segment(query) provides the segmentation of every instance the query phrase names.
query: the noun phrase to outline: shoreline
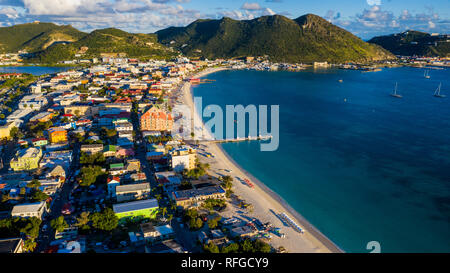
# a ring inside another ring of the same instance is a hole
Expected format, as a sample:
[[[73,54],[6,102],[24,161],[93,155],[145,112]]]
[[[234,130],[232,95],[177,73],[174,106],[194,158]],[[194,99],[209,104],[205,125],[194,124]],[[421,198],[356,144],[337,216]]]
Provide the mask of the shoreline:
[[[292,218],[305,230],[305,234],[300,234],[289,227],[283,227],[283,231],[286,235],[286,239],[274,237],[273,241],[278,245],[282,245],[290,252],[322,252],[343,253],[344,251],[323,234],[303,217],[300,213],[295,210],[280,196],[255,177],[240,166],[223,148],[220,144],[212,143],[207,143],[205,149],[214,154],[216,161],[211,165],[213,171],[216,168],[216,173],[220,175],[230,175],[234,177],[233,189],[236,195],[237,195],[254,206],[254,212],[252,213],[257,219],[264,218],[269,219],[271,223],[277,222],[281,222],[275,212],[278,214],[284,212]],[[184,82],[180,89],[183,103],[194,112],[193,95],[192,86],[190,82]],[[212,73],[232,69],[226,68],[208,68],[191,76],[191,78],[200,78]],[[251,189],[237,180],[247,178],[255,184],[255,188]],[[225,165],[227,169],[232,170],[232,174],[226,173],[220,173]],[[198,118],[203,125],[203,121],[198,115],[198,113],[193,112],[193,119]]]

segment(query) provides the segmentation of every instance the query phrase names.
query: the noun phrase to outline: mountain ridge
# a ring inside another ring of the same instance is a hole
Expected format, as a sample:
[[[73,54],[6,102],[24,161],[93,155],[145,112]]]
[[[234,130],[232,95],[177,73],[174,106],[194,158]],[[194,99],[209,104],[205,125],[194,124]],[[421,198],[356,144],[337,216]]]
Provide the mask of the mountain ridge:
[[[409,56],[418,55],[416,56],[439,57],[446,57],[450,56],[450,44],[447,40],[449,35],[434,35],[424,32],[412,30],[408,30],[403,32],[389,35],[377,36],[369,40],[370,43],[377,44],[397,55]]]
[[[249,20],[236,20],[226,17],[219,19],[196,20],[185,27],[172,27],[155,32],[159,42],[167,46],[172,46],[189,56],[208,58],[226,58],[248,56],[258,56],[269,55],[270,59],[274,61],[299,62],[327,61],[332,62],[361,61],[375,61],[385,59],[391,59],[395,57],[387,51],[376,45],[368,44],[349,32],[330,23],[319,16],[312,14],[306,14],[293,20],[281,15],[264,16]]]

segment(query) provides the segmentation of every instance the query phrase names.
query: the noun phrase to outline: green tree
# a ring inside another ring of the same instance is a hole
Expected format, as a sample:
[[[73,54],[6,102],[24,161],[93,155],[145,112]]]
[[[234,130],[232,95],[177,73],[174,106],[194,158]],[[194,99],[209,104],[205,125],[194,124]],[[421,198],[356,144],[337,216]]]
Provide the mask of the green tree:
[[[238,253],[239,249],[239,244],[235,243],[232,243],[228,245],[221,248],[221,253]]]
[[[38,189],[36,189],[33,194],[31,198],[33,202],[39,202],[47,200],[50,197],[47,194]]]
[[[41,185],[41,184],[38,179],[32,179],[32,181],[26,185],[28,186],[26,187],[36,189],[40,187]]]
[[[82,167],[81,172],[81,180],[80,185],[86,187],[91,185],[97,182],[99,178],[100,177],[105,175],[100,166],[89,166],[85,167]]]
[[[58,216],[60,217],[51,220],[50,224],[53,229],[59,232],[61,232],[65,229],[69,227],[63,216]]]
[[[91,219],[93,227],[99,230],[107,231],[111,231],[115,229],[117,227],[119,220],[112,209],[110,208],[106,208],[106,209],[99,213],[98,212],[91,215],[90,219]]]
[[[90,213],[88,212],[82,212],[78,218],[77,219],[77,223],[75,225],[79,228],[83,230],[86,230],[90,228],[89,225],[90,219],[89,217]]]
[[[210,244],[206,244],[203,246],[203,250],[207,253],[220,253],[218,246],[216,245],[212,242],[208,243]]]
[[[228,175],[224,176],[218,179],[221,181],[221,186],[225,188],[226,190],[230,190],[232,188],[233,184],[233,178],[231,176]]]

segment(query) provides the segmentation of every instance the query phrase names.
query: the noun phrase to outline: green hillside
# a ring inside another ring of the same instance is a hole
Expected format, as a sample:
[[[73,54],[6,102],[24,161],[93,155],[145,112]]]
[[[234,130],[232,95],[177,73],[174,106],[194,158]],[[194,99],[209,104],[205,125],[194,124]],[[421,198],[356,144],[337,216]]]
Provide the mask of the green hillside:
[[[384,36],[373,37],[369,42],[379,45],[397,55],[410,56],[416,55],[419,56],[436,56],[445,57],[450,56],[450,43],[446,41],[448,40],[447,35],[443,35],[433,36],[427,33],[411,30],[401,33]]]
[[[352,34],[330,23],[319,16],[308,14],[294,20],[278,15],[261,17],[253,20],[238,21],[226,17],[220,20],[198,20],[185,27],[173,27],[156,32],[160,43],[174,47],[189,56],[197,56],[211,59],[250,56],[261,56],[268,55],[272,61],[299,62],[306,62],[321,61],[338,62],[355,61],[362,62],[393,58],[394,56],[379,46],[366,43]]]
[[[62,42],[74,42],[87,34],[81,32],[70,26],[59,26],[52,23],[28,23],[26,24],[17,25],[10,27],[6,27],[0,28],[0,52],[4,53],[11,52],[16,52],[20,50],[24,50],[31,53],[43,50],[55,43]]]
[[[73,43],[65,45],[63,44],[56,44],[36,54],[30,61],[35,62],[52,63],[64,60],[70,60],[74,58],[76,54],[80,52],[83,48],[87,48],[83,55],[83,58],[100,57],[102,53],[123,53],[128,57],[132,57],[144,59],[147,58],[171,58],[179,53],[170,50],[164,46],[158,43],[156,35],[148,34],[132,34],[118,29],[110,28],[105,29],[96,30],[86,35]]]

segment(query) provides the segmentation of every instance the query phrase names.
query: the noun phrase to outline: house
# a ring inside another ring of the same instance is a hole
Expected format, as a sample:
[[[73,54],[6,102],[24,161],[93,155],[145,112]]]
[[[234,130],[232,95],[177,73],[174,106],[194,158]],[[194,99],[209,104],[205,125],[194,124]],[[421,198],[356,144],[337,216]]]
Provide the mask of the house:
[[[222,199],[226,197],[225,195],[226,193],[222,187],[218,186],[209,186],[204,188],[185,190],[172,192],[170,196],[172,200],[176,202],[176,205],[180,207],[187,208],[193,206],[198,206],[202,204],[205,200],[210,199]]]
[[[39,168],[39,161],[41,160],[42,156],[42,150],[38,148],[32,147],[18,151],[14,157],[10,162],[10,164],[11,168],[15,171],[24,171],[33,170]]]
[[[103,153],[104,157],[115,157],[117,151],[117,147],[114,145],[106,145],[103,150]]]
[[[42,138],[38,138],[32,139],[32,142],[33,146],[39,147],[44,146],[48,144],[48,142],[46,138],[40,137]]]
[[[156,226],[155,226],[151,223],[144,223],[140,225],[141,231],[144,236],[145,240],[150,242],[153,243],[166,240],[171,239],[174,237],[174,231],[170,225]]]
[[[169,240],[167,240],[157,244],[150,246],[146,246],[145,251],[147,253],[187,253],[182,246],[173,239]]]
[[[89,154],[93,154],[104,151],[103,150],[103,144],[91,144],[87,145],[81,145],[81,151]]]
[[[61,165],[58,165],[51,170],[47,175],[49,177],[59,178],[61,177],[65,178],[66,177],[66,173],[64,169]]]
[[[10,133],[12,128],[16,127],[16,126],[15,122],[11,122],[13,121],[9,122],[8,122],[4,125],[0,126],[0,139],[10,139]]]
[[[42,219],[43,214],[47,211],[46,204],[45,200],[40,202],[34,203],[29,203],[17,205],[14,206],[11,212],[11,216],[14,217],[21,217],[25,218],[32,217],[36,217],[40,219]]]
[[[183,146],[178,148],[177,148],[170,151],[171,159],[171,165],[172,169],[176,172],[181,172],[185,169],[190,170],[194,169],[196,166],[196,150],[188,146]]]
[[[23,238],[10,238],[6,239],[0,239],[0,253],[23,253],[23,249],[24,243],[22,239]]]
[[[120,123],[115,126],[116,131],[119,132],[127,131],[131,132],[133,131],[133,127],[132,123],[128,122],[126,123]]]
[[[118,177],[112,177],[114,178],[109,178],[107,179],[107,183],[108,195],[113,198],[116,197],[116,187],[120,185],[120,178]]]
[[[30,122],[47,122],[51,120],[53,116],[53,113],[45,111],[46,112],[41,112],[31,118],[30,117]]]
[[[116,198],[117,202],[120,202],[136,200],[147,198],[150,194],[151,190],[150,189],[150,184],[148,183],[139,183],[141,184],[137,184],[121,185],[116,187]]]
[[[140,127],[141,131],[171,131],[173,126],[173,119],[170,113],[167,113],[158,106],[152,105],[140,118]]]
[[[148,200],[143,200],[130,202],[126,203],[116,204],[113,205],[113,209],[116,215],[120,220],[128,218],[141,217],[146,218],[155,219],[159,209],[158,201],[155,199],[146,199]]]
[[[65,129],[58,127],[55,127],[48,129],[48,133],[50,140],[51,143],[56,143],[65,142],[68,140],[67,136],[67,132]]]
[[[258,232],[259,231],[255,228],[249,225],[245,225],[245,226],[236,227],[232,229],[231,230],[230,232],[233,237],[250,237],[256,235]]]
[[[125,174],[127,171],[123,163],[113,163],[115,164],[110,164],[109,169],[109,174],[114,175],[118,175]]]
[[[141,167],[141,163],[140,162],[138,159],[131,159],[127,161],[127,163],[126,168],[128,172],[135,172],[133,171],[139,172]]]

